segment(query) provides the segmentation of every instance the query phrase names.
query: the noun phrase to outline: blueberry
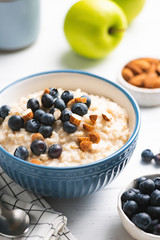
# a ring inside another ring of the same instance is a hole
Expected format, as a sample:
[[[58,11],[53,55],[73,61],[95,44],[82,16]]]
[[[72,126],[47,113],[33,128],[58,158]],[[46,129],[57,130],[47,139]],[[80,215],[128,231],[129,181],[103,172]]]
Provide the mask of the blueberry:
[[[69,91],[64,91],[61,95],[61,97],[65,103],[66,105],[72,98],[73,100],[74,96],[73,92]]]
[[[39,103],[37,99],[33,98],[32,98],[28,100],[27,104],[27,108],[31,108],[33,112],[34,112],[39,109],[40,105],[39,107]]]
[[[42,104],[45,108],[49,108],[53,106],[54,101],[53,97],[49,94],[43,94],[41,99],[42,103]]]
[[[133,189],[131,190],[137,194],[140,193],[140,190],[135,188],[131,188]]]
[[[157,190],[157,189],[153,191],[150,196],[150,201],[151,205],[156,206],[160,206],[160,190]]]
[[[146,180],[148,178],[144,177],[141,177],[137,179],[136,184],[136,188],[139,188],[140,183]]]
[[[87,106],[89,108],[91,104],[91,98],[87,95],[83,95],[80,97],[85,98],[87,99],[87,103],[85,103]]]
[[[158,223],[159,225],[159,220],[157,219],[153,219],[155,220],[152,220],[150,225],[149,226],[146,231],[150,233],[153,233],[153,229]]]
[[[134,216],[134,220],[133,220],[135,225],[139,228],[143,230],[147,230],[147,229],[151,223],[152,221],[151,217],[146,213],[139,213]]]
[[[66,108],[66,107],[65,103],[62,99],[58,98],[54,101],[54,107],[57,108],[62,111]]]
[[[5,117],[8,116],[10,111],[10,107],[7,105],[3,105],[2,107],[1,105],[0,111],[0,115],[3,119],[7,118]]]
[[[50,92],[49,93],[53,98],[57,98],[59,94],[57,89],[55,88],[50,88]]]
[[[136,193],[131,189],[130,189],[126,191],[122,194],[121,199],[124,203],[125,202],[129,200],[134,200]]]
[[[27,122],[25,126],[25,129],[29,132],[33,133],[37,133],[40,127],[40,126],[39,122],[35,119],[32,119],[28,121]]]
[[[147,180],[143,181],[139,184],[139,188],[142,193],[151,194],[155,188],[155,184],[153,180],[149,179],[145,179]]]
[[[47,147],[45,142],[41,140],[36,140],[32,142],[30,148],[31,146],[31,150],[33,153],[34,154],[38,156],[41,154],[45,153]]]
[[[15,156],[21,159],[26,160],[28,158],[29,154],[29,153],[26,147],[22,146],[20,146],[16,148],[14,152],[14,156]]]
[[[135,195],[135,200],[138,204],[139,205],[143,207],[144,206],[148,206],[150,200],[150,196],[147,194],[139,193]]]
[[[159,190],[160,190],[160,177],[157,177],[153,179],[153,180],[155,184],[155,188]]]
[[[142,161],[146,163],[150,163],[154,156],[153,152],[149,149],[144,150],[141,154],[141,157]]]
[[[34,112],[34,117],[37,121],[41,122],[41,120],[40,119],[43,114],[45,114],[45,111],[41,110],[43,109],[39,109]]]
[[[73,133],[77,130],[77,126],[73,124],[72,125],[69,121],[65,121],[67,122],[64,122],[63,126],[63,130],[69,133]]]
[[[160,235],[160,224],[157,224],[153,229],[153,234],[158,235]]]
[[[53,145],[49,147],[48,152],[48,156],[51,158],[57,158],[61,155],[62,151],[62,149],[61,145],[57,144],[53,144]]]
[[[44,138],[47,138],[51,136],[53,131],[53,128],[50,126],[43,125],[39,128],[38,132],[42,134]]]
[[[87,106],[83,103],[76,103],[72,106],[71,110],[72,112],[77,114],[81,116],[85,115],[86,113],[87,115],[88,110]]]
[[[126,215],[130,218],[131,217],[138,212],[138,205],[135,201],[131,200],[130,200],[126,202],[125,202],[123,206],[123,210]]]
[[[158,165],[160,165],[160,152],[158,155],[157,153],[154,157],[155,163]]]
[[[24,125],[24,121],[22,117],[18,115],[13,115],[9,118],[8,123],[8,125],[11,130],[15,131],[19,131]]]
[[[147,211],[147,212],[151,217],[153,219],[158,219],[156,218],[160,219],[160,206],[148,206]]]
[[[60,118],[63,123],[67,121],[69,121],[70,117],[72,114],[72,112],[68,109],[67,108],[65,109],[61,112],[61,117]]]
[[[52,125],[55,121],[55,120],[54,116],[50,113],[46,113],[42,115],[40,119],[41,123],[47,125]]]

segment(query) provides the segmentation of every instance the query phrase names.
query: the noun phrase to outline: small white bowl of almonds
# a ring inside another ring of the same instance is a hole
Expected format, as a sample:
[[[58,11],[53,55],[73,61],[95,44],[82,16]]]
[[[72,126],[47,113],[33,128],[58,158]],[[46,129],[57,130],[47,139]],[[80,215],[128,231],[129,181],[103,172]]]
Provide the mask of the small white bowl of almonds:
[[[152,107],[160,105],[160,60],[155,58],[143,57],[145,58],[137,58],[130,61],[129,61],[121,67],[118,77],[118,80],[121,85],[131,93],[141,107]]]

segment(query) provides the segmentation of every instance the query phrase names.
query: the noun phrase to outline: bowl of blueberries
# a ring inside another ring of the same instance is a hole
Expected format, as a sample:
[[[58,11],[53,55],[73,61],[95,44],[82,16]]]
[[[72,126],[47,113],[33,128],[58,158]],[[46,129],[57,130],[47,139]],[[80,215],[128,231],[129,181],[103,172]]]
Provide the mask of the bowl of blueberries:
[[[151,174],[153,175],[142,176],[137,178],[132,181],[125,187],[121,191],[119,195],[118,200],[117,206],[119,215],[123,225],[126,230],[134,239],[141,240],[156,240],[160,239],[160,174]]]
[[[135,148],[140,128],[140,111],[136,102],[130,94],[117,84],[98,76],[85,72],[70,70],[60,70],[35,74],[16,81],[0,91],[0,101],[1,105],[11,105],[18,102],[19,99],[39,91],[45,88],[45,92],[40,100],[45,108],[50,108],[53,104],[53,99],[52,95],[56,95],[56,89],[61,88],[65,90],[72,90],[81,89],[89,94],[94,94],[100,96],[105,96],[116,102],[126,110],[128,114],[128,122],[130,133],[128,140],[122,147],[111,155],[86,164],[71,166],[49,166],[40,164],[38,159],[27,160],[28,154],[27,150],[20,146],[16,148],[14,154],[12,154],[0,145],[0,165],[7,174],[12,179],[23,187],[42,196],[50,196],[56,198],[72,198],[85,196],[101,189],[108,184],[121,173],[130,159]],[[54,132],[51,126],[54,121],[61,116],[61,121],[57,120],[64,126],[60,129],[68,133],[65,134],[75,133],[76,125],[72,124],[67,120],[68,116],[67,108],[62,98],[54,98],[54,109],[44,113],[42,109],[37,109],[37,101],[28,99],[27,106],[27,112],[23,112],[23,119],[17,114],[9,117],[6,129],[9,127],[12,131],[18,134],[18,130],[32,133],[32,143],[30,142],[27,149],[31,150],[35,156],[45,152],[46,156],[50,158],[58,157],[62,153],[62,149],[59,145],[55,144],[46,148],[45,142],[49,141],[50,135]],[[87,102],[83,109],[78,107],[79,102],[70,109],[75,113],[75,106],[83,112],[82,115],[86,113],[88,100],[85,98]],[[0,119],[3,121],[9,109],[2,106]],[[74,121],[79,121],[79,118],[73,118]],[[32,114],[31,108],[34,113],[33,117]],[[38,121],[39,117],[42,122]],[[46,122],[51,124],[46,125]]]

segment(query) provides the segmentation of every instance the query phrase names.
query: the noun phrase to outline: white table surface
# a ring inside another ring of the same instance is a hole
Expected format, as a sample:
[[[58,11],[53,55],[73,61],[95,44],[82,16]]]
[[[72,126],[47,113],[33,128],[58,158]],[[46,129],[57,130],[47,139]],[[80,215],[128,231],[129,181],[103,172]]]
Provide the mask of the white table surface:
[[[69,8],[76,0],[65,1],[67,0],[56,1],[52,0],[45,0],[42,2],[41,15],[41,29],[38,40],[30,47],[18,52],[10,53],[0,53],[0,89],[7,85],[15,80],[34,73],[51,70],[62,69],[76,69],[83,70],[100,75],[116,82],[117,72],[120,64],[127,59],[144,56],[148,56],[159,57],[160,49],[160,0],[147,0],[145,7],[141,13],[129,27],[123,39],[117,48],[109,55],[105,59],[99,60],[89,60],[81,57],[72,52],[64,36],[63,29],[64,16]],[[54,209],[65,214],[68,218],[68,227],[78,240],[133,240],[122,226],[116,207],[117,197],[122,187],[129,181],[138,175],[142,175],[159,172],[160,168],[157,168],[154,164],[142,165],[140,158],[141,151],[147,148],[151,149],[157,154],[160,150],[160,107],[154,108],[141,108],[142,120],[141,128],[136,149],[130,161],[122,173],[108,186],[102,190],[89,196],[78,199],[69,200],[47,199]]]

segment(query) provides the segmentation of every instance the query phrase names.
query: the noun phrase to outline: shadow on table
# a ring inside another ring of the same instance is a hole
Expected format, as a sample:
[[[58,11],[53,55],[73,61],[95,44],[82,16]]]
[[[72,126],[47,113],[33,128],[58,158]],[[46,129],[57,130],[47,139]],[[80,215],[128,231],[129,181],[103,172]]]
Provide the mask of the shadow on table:
[[[50,198],[46,198],[47,202],[55,209],[53,210],[59,211],[63,211],[64,215],[65,213],[65,208],[66,210],[70,209],[73,210],[73,209],[75,210],[77,208],[82,208],[80,207],[85,206],[91,202],[92,202],[93,198],[92,194],[87,196],[82,197],[78,198],[68,199],[58,199]],[[96,196],[96,193],[93,194]],[[68,214],[68,211],[67,212]]]
[[[98,200],[99,196],[97,193],[94,193],[94,197],[93,199],[93,194],[86,196],[78,198],[68,199],[62,199],[46,198],[46,200],[51,206],[54,210],[62,213],[70,220],[74,217],[72,216],[77,216],[78,213],[78,219],[82,219],[85,218],[86,215],[88,210],[90,209],[91,212],[92,207],[97,200]],[[74,225],[73,221],[72,224]]]
[[[105,201],[101,199],[103,192],[99,193],[95,193],[81,198],[69,199],[60,199],[46,198],[47,202],[52,206],[55,211],[62,212],[68,219],[68,226],[73,234],[79,234],[82,229],[86,232],[92,231],[89,233],[93,240],[98,239],[97,235],[99,232],[101,236],[99,239],[102,239],[102,236],[102,235],[107,237],[103,239],[109,239],[113,238],[115,240],[125,239],[126,240],[134,240],[127,232],[122,225],[119,218],[117,214],[109,215],[112,213],[111,209],[110,200],[108,201],[111,197],[112,192],[109,188],[107,192],[107,197]],[[112,224],[107,224],[108,220],[112,222]],[[81,235],[83,236],[86,234],[84,233]],[[86,225],[88,222],[89,221],[89,225]],[[88,238],[86,236],[85,240]],[[99,202],[99,205],[96,203]]]
[[[81,56],[77,54],[71,50],[69,51],[64,53],[60,59],[60,66],[61,64],[64,68],[71,69],[77,69],[82,70],[92,67],[96,66],[102,62],[103,60],[104,59],[97,60],[99,59],[89,59]]]

